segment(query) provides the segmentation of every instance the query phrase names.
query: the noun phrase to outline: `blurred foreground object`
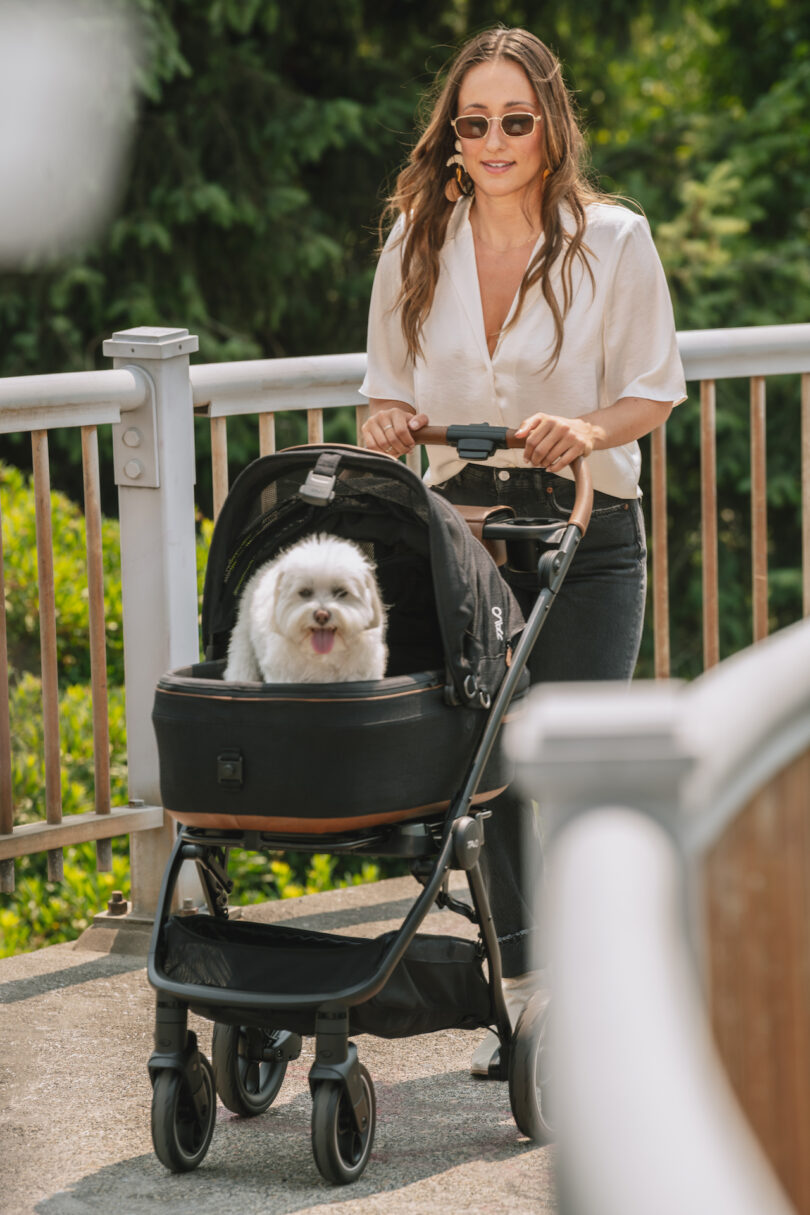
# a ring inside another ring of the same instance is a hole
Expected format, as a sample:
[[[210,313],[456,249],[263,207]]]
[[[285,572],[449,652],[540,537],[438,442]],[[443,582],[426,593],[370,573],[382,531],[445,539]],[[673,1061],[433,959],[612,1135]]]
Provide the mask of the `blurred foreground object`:
[[[137,25],[123,6],[100,0],[4,0],[0,5],[0,170],[4,187],[0,193],[0,266],[25,269],[64,255],[94,236],[110,216],[120,191],[136,108],[135,89],[140,46]]]
[[[806,1061],[810,1053],[810,971],[808,967],[810,872],[810,621],[806,618],[722,662],[688,685],[670,681],[537,686],[506,730],[505,744],[524,792],[541,806],[549,877],[541,915],[551,982],[547,1090],[556,1130],[560,1215],[810,1215],[810,1086]]]

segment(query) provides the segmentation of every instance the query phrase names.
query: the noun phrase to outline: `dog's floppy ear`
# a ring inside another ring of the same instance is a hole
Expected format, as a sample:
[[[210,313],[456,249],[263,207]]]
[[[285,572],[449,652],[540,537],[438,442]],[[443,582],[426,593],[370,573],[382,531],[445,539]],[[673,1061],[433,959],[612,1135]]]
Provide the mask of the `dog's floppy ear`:
[[[258,576],[258,582],[253,590],[250,606],[251,636],[253,643],[257,644],[256,638],[264,635],[268,628],[272,631],[276,631],[276,610],[281,573],[271,566]]]
[[[381,628],[385,622],[385,614],[376,578],[372,569],[366,568],[363,576],[372,610],[372,617],[369,628]]]
[[[282,631],[278,628],[277,611],[280,596],[281,584],[285,577],[283,569],[273,570],[267,605],[268,609],[268,622],[273,631],[277,632]]]

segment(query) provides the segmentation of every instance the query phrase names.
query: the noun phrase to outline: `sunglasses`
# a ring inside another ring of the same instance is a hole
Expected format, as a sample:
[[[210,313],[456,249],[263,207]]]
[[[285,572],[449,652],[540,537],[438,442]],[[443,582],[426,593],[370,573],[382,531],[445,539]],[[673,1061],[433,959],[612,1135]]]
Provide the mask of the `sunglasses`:
[[[540,117],[530,112],[515,112],[499,116],[488,117],[478,114],[459,116],[451,120],[451,125],[458,137],[468,139],[480,139],[487,136],[491,122],[499,122],[503,135],[510,137],[531,136]]]

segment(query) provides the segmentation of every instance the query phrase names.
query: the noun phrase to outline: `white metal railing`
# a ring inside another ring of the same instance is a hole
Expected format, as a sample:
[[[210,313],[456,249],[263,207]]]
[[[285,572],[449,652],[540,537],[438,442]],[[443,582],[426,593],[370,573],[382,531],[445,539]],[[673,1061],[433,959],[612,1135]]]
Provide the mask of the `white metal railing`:
[[[13,828],[13,794],[7,778],[11,725],[8,720],[7,657],[0,648],[0,890],[16,857],[38,849],[53,852],[55,873],[62,844],[134,831],[132,863],[135,908],[147,915],[154,904],[171,833],[162,823],[155,747],[150,720],[154,683],[162,671],[195,660],[198,651],[193,492],[194,470],[193,412],[208,417],[211,428],[215,511],[227,494],[227,418],[240,414],[256,415],[260,454],[275,450],[275,417],[281,411],[305,411],[308,441],[322,441],[326,412],[353,404],[358,431],[366,412],[357,392],[365,370],[364,353],[188,366],[198,340],[185,330],[139,328],[118,333],[104,347],[115,363],[113,370],[0,380],[0,431],[31,431],[36,457],[43,571],[41,589],[48,793],[44,823]],[[94,696],[99,736],[104,733],[103,628],[100,624],[96,428],[109,423],[113,427],[115,476],[120,504],[130,806],[115,808],[105,801],[104,738],[97,740],[97,805],[95,811],[62,821],[57,778],[59,750],[54,647],[50,624],[55,607],[50,598],[47,433],[52,427],[81,427],[85,452],[86,506],[90,537],[88,559],[94,642]],[[764,457],[764,376],[788,373],[801,375],[805,610],[810,611],[810,324],[755,329],[703,331],[678,335],[687,379],[702,381],[704,468],[703,489],[704,627],[707,667],[717,658],[717,512],[714,467],[714,383],[725,376],[752,377],[752,469],[762,469]],[[665,431],[652,435],[652,563],[657,675],[669,674],[667,519]],[[767,587],[764,477],[753,477],[756,513],[754,546],[755,586]],[[765,635],[760,605],[754,635]]]
[[[723,998],[709,978],[712,947],[707,905],[720,902],[737,935],[720,941],[720,964],[750,990],[729,1006],[730,1032],[749,1090],[778,1089],[786,1126],[774,1126],[782,1182],[806,1196],[809,1176],[802,1144],[808,1084],[805,1071],[787,1088],[778,1077],[796,1074],[796,1061],[810,1041],[810,990],[805,975],[810,938],[805,911],[810,890],[810,853],[803,840],[810,800],[806,779],[794,782],[792,794],[773,782],[810,755],[810,621],[801,621],[727,660],[688,685],[672,682],[552,686],[535,689],[505,738],[524,791],[539,801],[548,829],[549,890],[543,909],[553,993],[554,1108],[557,1113],[564,1213],[636,1215],[690,1211],[774,1213],[790,1210],[729,1085],[728,1075],[712,1041],[706,1002]],[[753,805],[758,816],[736,861],[727,850],[718,869],[717,850]],[[766,968],[752,971],[749,941],[763,933],[766,918],[769,943],[758,943]],[[766,850],[771,889],[764,891],[759,851]],[[757,1071],[749,1055],[766,1052]]]

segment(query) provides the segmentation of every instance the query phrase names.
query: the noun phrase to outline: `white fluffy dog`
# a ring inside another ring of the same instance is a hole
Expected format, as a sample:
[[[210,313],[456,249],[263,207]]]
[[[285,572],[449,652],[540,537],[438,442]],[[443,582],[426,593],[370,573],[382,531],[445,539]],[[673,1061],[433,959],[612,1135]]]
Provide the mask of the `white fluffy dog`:
[[[231,634],[224,680],[263,680],[267,682],[338,682],[382,679],[386,667],[385,614],[372,565],[356,544],[329,535],[316,535],[301,541],[260,567],[247,583],[241,598],[237,620]]]

